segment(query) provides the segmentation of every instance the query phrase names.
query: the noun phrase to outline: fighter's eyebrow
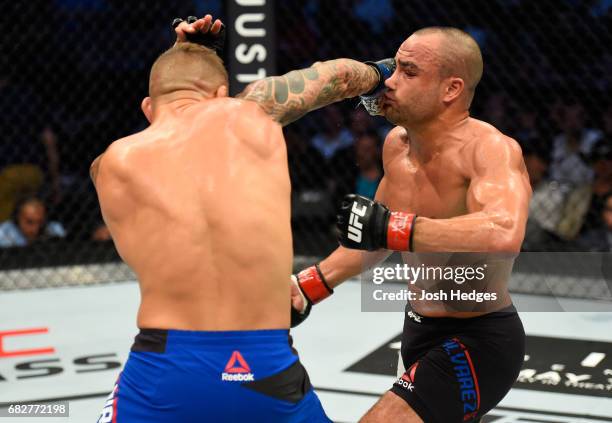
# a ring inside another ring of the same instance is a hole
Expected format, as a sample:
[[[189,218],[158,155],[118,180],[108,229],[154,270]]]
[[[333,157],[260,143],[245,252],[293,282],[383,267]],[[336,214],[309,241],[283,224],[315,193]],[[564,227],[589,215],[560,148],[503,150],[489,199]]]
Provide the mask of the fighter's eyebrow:
[[[401,60],[398,59],[397,62],[398,66],[403,68],[407,68],[411,70],[416,71],[420,70],[419,68],[414,62]]]

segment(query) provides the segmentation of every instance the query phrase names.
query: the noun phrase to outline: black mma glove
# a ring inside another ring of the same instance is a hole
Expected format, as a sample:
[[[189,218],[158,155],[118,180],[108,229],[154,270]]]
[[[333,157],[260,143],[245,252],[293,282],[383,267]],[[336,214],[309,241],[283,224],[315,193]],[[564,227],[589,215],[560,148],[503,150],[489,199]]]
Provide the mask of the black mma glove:
[[[223,57],[226,34],[226,29],[224,24],[221,24],[221,29],[217,34],[213,34],[208,30],[205,34],[199,31],[195,33],[186,33],[187,41],[198,44],[211,49],[215,51],[219,57]],[[184,21],[182,18],[175,18],[172,23],[172,27],[176,28],[180,23]],[[185,20],[189,24],[194,23],[198,18],[194,16],[190,16]]]
[[[377,72],[379,76],[379,82],[375,88],[368,93],[361,96],[360,95],[361,103],[371,116],[382,115],[382,100],[386,91],[385,82],[394,72],[396,68],[395,58],[389,58],[374,62],[369,61],[364,63],[373,67]]]
[[[382,248],[397,251],[412,251],[412,237],[414,225],[417,215],[403,212],[392,212],[383,204],[355,194],[351,194],[344,197],[337,219],[337,227],[339,231],[339,243],[347,248],[374,251]]]

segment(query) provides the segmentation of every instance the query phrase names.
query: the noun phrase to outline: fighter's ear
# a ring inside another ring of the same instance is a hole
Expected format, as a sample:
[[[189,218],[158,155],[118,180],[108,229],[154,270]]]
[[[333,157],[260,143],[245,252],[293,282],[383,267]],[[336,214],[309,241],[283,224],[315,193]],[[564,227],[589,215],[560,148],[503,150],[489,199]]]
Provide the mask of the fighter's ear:
[[[153,114],[152,111],[152,102],[150,97],[146,97],[142,100],[141,104],[141,108],[145,116],[149,122],[150,124],[152,121]]]
[[[228,89],[227,85],[220,85],[215,92],[215,97],[227,97],[228,95]]]
[[[449,103],[453,101],[458,97],[459,97],[464,90],[465,86],[465,82],[462,78],[454,77],[450,77],[443,96],[443,101]]]

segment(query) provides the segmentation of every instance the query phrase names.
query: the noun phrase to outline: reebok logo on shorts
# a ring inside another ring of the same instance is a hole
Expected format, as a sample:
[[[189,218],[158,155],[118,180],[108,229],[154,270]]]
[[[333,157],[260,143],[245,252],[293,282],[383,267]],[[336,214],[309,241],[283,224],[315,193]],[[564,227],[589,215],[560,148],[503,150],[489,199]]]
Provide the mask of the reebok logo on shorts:
[[[394,384],[398,386],[407,390],[411,392],[415,389],[415,374],[419,363],[418,361],[412,365]]]
[[[233,351],[231,356],[225,367],[225,369],[221,376],[221,381],[242,382],[247,382],[254,381],[254,375],[251,371],[249,366],[239,351]]]

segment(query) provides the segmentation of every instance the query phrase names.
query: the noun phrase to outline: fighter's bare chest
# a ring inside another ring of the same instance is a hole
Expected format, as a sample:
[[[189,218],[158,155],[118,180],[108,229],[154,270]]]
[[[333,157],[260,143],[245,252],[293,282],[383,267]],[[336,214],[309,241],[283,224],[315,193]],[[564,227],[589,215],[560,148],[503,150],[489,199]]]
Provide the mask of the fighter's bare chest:
[[[467,213],[466,198],[469,182],[453,161],[452,154],[447,153],[433,159],[426,164],[418,164],[405,153],[395,156],[385,164],[385,202],[391,210],[400,210],[413,212],[422,216],[434,218],[448,218]]]

